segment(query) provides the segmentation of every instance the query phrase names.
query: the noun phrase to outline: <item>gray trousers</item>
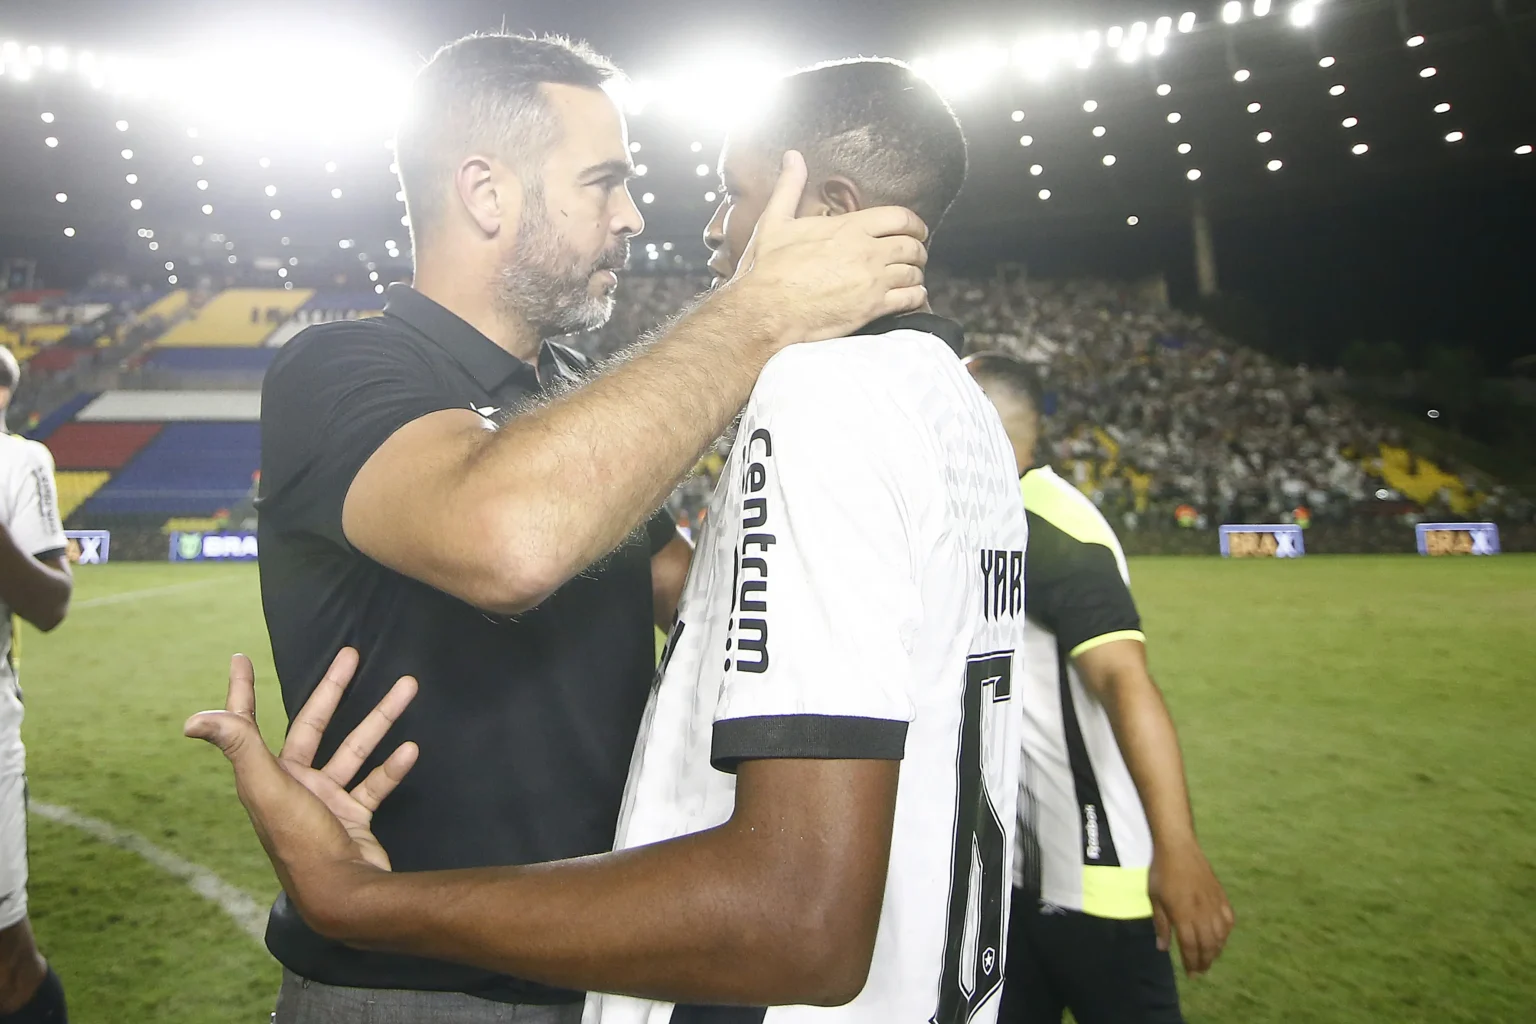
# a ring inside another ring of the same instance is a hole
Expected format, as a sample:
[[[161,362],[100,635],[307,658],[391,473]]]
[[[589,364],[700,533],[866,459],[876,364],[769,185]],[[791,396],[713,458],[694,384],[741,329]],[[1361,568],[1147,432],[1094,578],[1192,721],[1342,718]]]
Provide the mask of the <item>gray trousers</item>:
[[[457,993],[362,989],[330,986],[304,979],[285,969],[272,1024],[580,1024],[583,1007],[581,1003],[561,1005],[504,1004]]]

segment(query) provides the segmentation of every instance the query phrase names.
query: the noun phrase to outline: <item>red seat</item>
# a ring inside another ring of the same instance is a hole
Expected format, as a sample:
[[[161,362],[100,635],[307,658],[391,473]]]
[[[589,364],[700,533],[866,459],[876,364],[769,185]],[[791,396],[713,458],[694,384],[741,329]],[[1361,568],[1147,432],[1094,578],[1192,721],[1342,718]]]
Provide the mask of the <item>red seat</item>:
[[[123,466],[159,433],[163,425],[158,423],[69,422],[65,424],[48,437],[45,443],[53,454],[57,467],[61,470],[105,469],[116,470]]]

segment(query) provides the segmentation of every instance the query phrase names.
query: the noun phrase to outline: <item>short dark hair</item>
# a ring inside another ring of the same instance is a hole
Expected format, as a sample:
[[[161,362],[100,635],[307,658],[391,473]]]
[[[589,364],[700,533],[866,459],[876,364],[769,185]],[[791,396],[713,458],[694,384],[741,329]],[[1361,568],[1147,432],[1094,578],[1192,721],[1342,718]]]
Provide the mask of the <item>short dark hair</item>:
[[[966,140],[956,115],[932,85],[901,61],[881,58],[855,58],[816,65],[781,79],[766,110],[743,133],[746,138],[768,149],[772,157],[792,148],[802,151],[814,172],[846,174],[874,203],[900,205],[913,210],[934,230],[960,192],[967,172]]]
[[[472,34],[441,47],[416,76],[395,140],[398,170],[413,233],[432,227],[442,216],[440,183],[467,154],[481,148],[522,167],[532,167],[559,138],[558,125],[539,87],[547,83],[597,89],[620,74],[616,66],[585,44],[554,36],[535,37],[501,33]]]
[[[1029,414],[1038,420],[1043,414],[1042,388],[1035,370],[1027,362],[1000,351],[985,351],[966,357],[966,364],[974,376],[985,385],[998,388],[1027,408]]]

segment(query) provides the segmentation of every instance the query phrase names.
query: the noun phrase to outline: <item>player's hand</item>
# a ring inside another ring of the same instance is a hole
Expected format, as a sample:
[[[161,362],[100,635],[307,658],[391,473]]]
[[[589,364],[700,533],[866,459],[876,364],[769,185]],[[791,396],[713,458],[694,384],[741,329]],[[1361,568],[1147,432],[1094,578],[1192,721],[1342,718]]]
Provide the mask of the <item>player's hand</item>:
[[[1235,917],[1222,886],[1197,843],[1192,841],[1175,849],[1161,849],[1155,846],[1149,876],[1149,889],[1159,950],[1170,950],[1172,935],[1177,934],[1180,955],[1186,973],[1191,976],[1206,973],[1220,955],[1235,923]]]
[[[333,908],[346,905],[347,878],[391,867],[387,854],[370,831],[372,813],[412,768],[418,753],[415,743],[404,743],[360,783],[348,789],[353,777],[416,693],[416,680],[404,676],[347,738],[325,767],[313,768],[313,760],[322,735],[358,665],[357,651],[344,647],[293,722],[280,755],[274,758],[262,738],[256,721],[253,667],[246,656],[235,655],[231,663],[226,708],[192,715],[183,729],[186,736],[207,740],[220,748],[234,767],[237,792],[286,892],[307,921],[325,920]]]
[[[803,155],[789,150],[785,155],[779,179],[725,293],[749,297],[755,311],[782,320],[781,345],[844,336],[883,316],[914,311],[925,306],[924,270],[927,260],[928,228],[916,214],[901,207],[879,207],[834,217],[795,217],[808,176]]]

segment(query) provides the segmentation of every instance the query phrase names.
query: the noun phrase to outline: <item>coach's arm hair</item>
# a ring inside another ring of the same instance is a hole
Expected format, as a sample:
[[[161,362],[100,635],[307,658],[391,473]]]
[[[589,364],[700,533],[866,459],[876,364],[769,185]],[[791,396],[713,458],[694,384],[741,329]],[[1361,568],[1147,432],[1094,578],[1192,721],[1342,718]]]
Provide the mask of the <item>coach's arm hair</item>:
[[[0,523],[0,599],[15,613],[41,631],[49,632],[62,623],[67,613],[72,595],[73,582],[67,559],[63,554],[41,560],[18,547],[8,528]]]
[[[466,963],[570,989],[613,992],[676,1002],[758,1006],[791,1004],[842,1005],[860,994],[868,976],[882,908],[900,762],[875,760],[758,760],[740,765],[735,812],[727,823],[707,831],[611,854],[535,866],[392,874],[362,870],[350,878],[293,879],[289,889],[302,915],[320,934],[352,945]]]

